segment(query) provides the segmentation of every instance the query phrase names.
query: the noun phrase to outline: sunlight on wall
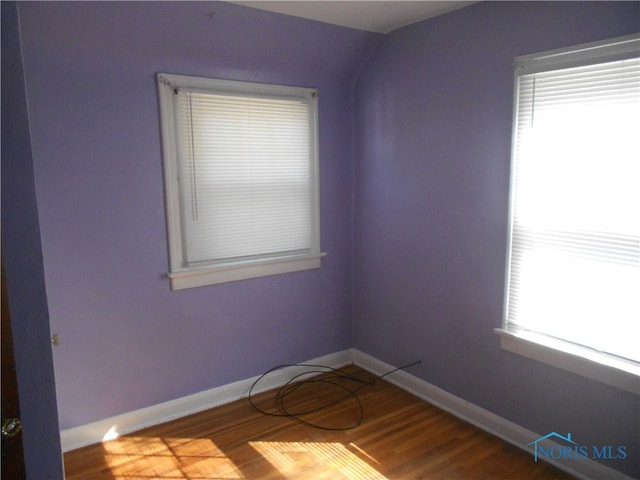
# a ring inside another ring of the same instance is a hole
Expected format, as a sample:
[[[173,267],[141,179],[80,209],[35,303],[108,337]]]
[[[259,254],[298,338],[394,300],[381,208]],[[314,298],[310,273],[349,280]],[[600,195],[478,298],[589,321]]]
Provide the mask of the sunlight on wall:
[[[117,425],[114,425],[106,432],[102,439],[102,442],[104,442],[117,439],[120,435],[117,429]]]
[[[317,478],[345,478],[355,480],[388,480],[386,478],[342,444],[338,443],[314,442],[258,442],[248,442],[283,475],[299,472],[301,467],[310,472],[315,468],[319,470]]]

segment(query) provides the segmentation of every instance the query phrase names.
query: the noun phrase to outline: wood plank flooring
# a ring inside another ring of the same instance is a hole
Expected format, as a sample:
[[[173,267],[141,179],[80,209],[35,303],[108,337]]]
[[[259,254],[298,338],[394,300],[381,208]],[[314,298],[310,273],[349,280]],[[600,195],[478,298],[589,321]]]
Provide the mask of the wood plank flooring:
[[[312,428],[288,418],[268,416],[257,412],[245,399],[134,433],[114,440],[72,451],[64,455],[66,478],[70,480],[148,480],[153,479],[198,480],[239,479],[262,480],[306,479],[311,480],[374,480],[573,479],[568,475],[547,464],[533,461],[532,455],[482,431],[382,380],[369,385],[348,380],[339,380],[345,387],[360,388],[358,395],[362,410],[353,396],[328,410],[303,416],[305,420],[317,423],[326,428],[341,428],[357,423],[361,411],[365,414],[358,428],[343,431]],[[328,383],[316,382],[299,388],[286,398],[285,405],[289,412],[307,412],[345,396],[345,390]],[[256,403],[261,409],[277,411],[273,391],[256,396]],[[375,377],[352,365],[341,371],[369,381]]]

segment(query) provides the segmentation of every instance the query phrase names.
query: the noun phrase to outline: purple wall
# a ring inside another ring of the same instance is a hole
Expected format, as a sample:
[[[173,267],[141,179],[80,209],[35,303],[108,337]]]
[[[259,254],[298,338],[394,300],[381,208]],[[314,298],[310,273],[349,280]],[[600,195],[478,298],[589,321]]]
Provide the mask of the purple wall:
[[[27,479],[62,480],[63,475],[50,339],[42,253],[35,190],[32,154],[30,146],[26,96],[20,48],[18,19],[16,4],[12,2],[2,2],[2,53],[2,116],[1,120],[2,194],[2,256],[7,278],[8,304],[11,316],[15,360],[23,431],[24,459]]]
[[[49,364],[47,306],[53,331],[60,335],[61,345],[53,350],[61,428],[65,429],[255,375],[279,363],[303,360],[353,346],[396,365],[419,358],[424,363],[411,371],[429,382],[537,432],[569,431],[583,443],[625,444],[638,453],[639,407],[637,397],[500,350],[494,328],[500,326],[507,220],[507,195],[512,104],[512,61],[515,56],[638,31],[638,2],[482,3],[381,36],[222,3],[210,2],[26,2],[18,4],[48,305],[39,305],[34,345],[43,348],[29,361]],[[166,278],[167,252],[157,98],[154,76],[157,71],[319,87],[320,99],[322,245],[328,254],[321,269],[171,293]],[[10,249],[38,239],[37,225],[12,240]],[[638,454],[612,467],[638,475]],[[36,192],[13,196],[11,205],[34,203]],[[55,408],[55,399],[48,398],[33,419]],[[41,381],[45,390],[53,381],[45,373]],[[24,275],[42,278],[37,267]]]
[[[23,2],[19,8],[46,279],[52,332],[59,333],[61,345],[53,351],[62,430],[253,376],[281,363],[301,361],[351,347],[351,257],[352,249],[353,87],[355,76],[379,35],[218,2]],[[155,72],[177,73],[320,88],[321,245],[328,254],[321,269],[171,293],[165,274],[168,267],[159,118]]]
[[[512,60],[520,55],[628,34],[639,30],[639,3],[575,2],[485,2],[401,29],[384,37],[360,77],[356,88],[355,251],[355,317],[354,346],[392,364],[403,364],[419,358],[423,363],[411,372],[456,395],[543,435],[552,431],[568,432],[585,444],[627,445],[630,458],[607,465],[640,476],[640,406],[639,397],[501,350],[494,328],[501,326],[507,230],[509,169],[513,87]]]

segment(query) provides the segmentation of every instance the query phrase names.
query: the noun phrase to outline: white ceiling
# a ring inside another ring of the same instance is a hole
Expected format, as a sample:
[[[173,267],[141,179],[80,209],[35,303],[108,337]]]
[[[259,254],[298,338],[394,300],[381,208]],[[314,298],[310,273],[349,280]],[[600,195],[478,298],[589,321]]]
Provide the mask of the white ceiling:
[[[256,0],[252,1],[233,1],[232,3],[270,11],[324,22],[347,27],[381,33],[387,33],[395,29],[466,6],[476,2],[454,0],[444,1],[416,0],[412,1],[388,0],[367,1],[363,0],[352,1],[330,0],[319,1],[315,0],[305,1],[298,1],[294,0],[284,1]]]

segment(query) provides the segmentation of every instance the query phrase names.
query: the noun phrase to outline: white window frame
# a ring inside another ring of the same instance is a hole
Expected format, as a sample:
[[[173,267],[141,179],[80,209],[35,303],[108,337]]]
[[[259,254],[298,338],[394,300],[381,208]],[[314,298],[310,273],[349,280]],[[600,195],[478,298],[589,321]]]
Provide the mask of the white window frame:
[[[321,259],[325,254],[320,251],[319,174],[318,150],[317,89],[296,87],[160,73],[157,74],[164,167],[165,196],[168,236],[170,268],[168,274],[171,290],[178,290],[304,270],[321,268]],[[276,255],[253,259],[236,260],[198,265],[187,265],[184,251],[182,213],[178,173],[180,160],[177,143],[174,101],[174,91],[181,88],[206,92],[212,91],[232,93],[241,96],[267,96],[279,98],[300,98],[308,102],[310,111],[309,118],[311,189],[311,251],[300,254]]]
[[[501,338],[501,348],[516,354],[589,378],[640,396],[640,363],[606,354],[593,349],[544,335],[511,327],[507,324],[507,308],[512,226],[512,213],[510,212],[508,255],[505,288],[505,302],[502,328],[494,330]],[[640,35],[635,34],[628,36],[530,55],[523,56],[516,58],[514,66],[514,106],[513,123],[511,196],[514,191],[515,136],[517,130],[518,80],[520,75],[540,71],[574,67],[591,64],[637,57],[640,52]],[[513,209],[513,196],[510,200],[510,209]]]

